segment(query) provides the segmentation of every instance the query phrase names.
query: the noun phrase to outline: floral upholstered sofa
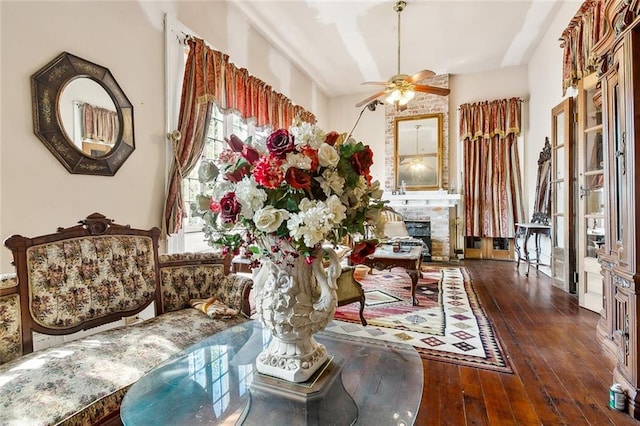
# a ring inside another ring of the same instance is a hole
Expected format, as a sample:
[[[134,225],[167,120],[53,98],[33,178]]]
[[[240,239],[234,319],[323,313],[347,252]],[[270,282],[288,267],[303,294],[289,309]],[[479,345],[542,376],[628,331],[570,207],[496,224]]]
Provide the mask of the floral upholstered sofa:
[[[0,425],[66,425],[119,424],[119,406],[128,388],[144,374],[177,353],[207,336],[246,320],[249,313],[249,293],[252,283],[249,278],[229,273],[230,259],[214,254],[192,254],[158,255],[159,229],[139,230],[116,224],[96,213],[71,228],[59,229],[57,233],[34,238],[11,236],[4,244],[13,251],[16,274],[0,275]],[[55,335],[71,334],[135,315],[155,303],[155,317],[136,324],[114,328],[45,349],[33,352],[33,332]],[[191,300],[213,298],[238,314],[230,316],[227,308],[224,317],[211,316],[190,307]]]

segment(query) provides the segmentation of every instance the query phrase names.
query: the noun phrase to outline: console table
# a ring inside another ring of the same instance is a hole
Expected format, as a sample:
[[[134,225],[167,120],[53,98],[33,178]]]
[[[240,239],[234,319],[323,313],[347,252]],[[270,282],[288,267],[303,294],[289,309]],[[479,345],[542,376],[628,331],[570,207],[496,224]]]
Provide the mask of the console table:
[[[528,277],[532,260],[529,254],[528,246],[527,246],[529,238],[534,234],[535,249],[536,257],[533,265],[539,270],[539,266],[549,266],[540,263],[540,236],[543,235],[550,236],[551,226],[538,223],[516,223],[516,234],[514,239],[514,243],[516,251],[517,261],[517,266],[519,267],[521,258],[525,260],[527,267],[525,275]],[[523,243],[522,248],[518,243],[518,238],[523,237]]]
[[[326,346],[330,359],[325,367],[307,382],[296,384],[260,374],[255,369],[254,360],[270,337],[259,320],[249,321],[216,334],[189,348],[144,376],[129,389],[121,404],[121,418],[124,426],[217,424],[234,425],[259,425],[280,424],[303,425],[338,424],[413,424],[421,402],[423,385],[422,360],[411,345],[389,343],[325,331],[315,334],[316,340]]]

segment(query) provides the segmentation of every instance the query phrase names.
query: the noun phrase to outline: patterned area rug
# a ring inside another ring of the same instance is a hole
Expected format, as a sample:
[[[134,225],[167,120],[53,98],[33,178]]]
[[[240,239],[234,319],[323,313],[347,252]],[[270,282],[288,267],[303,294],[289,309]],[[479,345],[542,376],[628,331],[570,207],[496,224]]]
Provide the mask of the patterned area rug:
[[[486,315],[479,304],[466,269],[458,267],[423,266],[423,272],[416,291],[420,306],[412,306],[411,301],[411,280],[402,268],[395,268],[391,271],[376,271],[360,279],[366,294],[366,305],[364,314],[369,326],[361,326],[358,314],[359,302],[337,308],[334,319],[325,330],[349,335],[356,338],[360,336],[394,342],[403,342],[413,345],[423,358],[443,361],[508,373],[513,373],[507,358]]]

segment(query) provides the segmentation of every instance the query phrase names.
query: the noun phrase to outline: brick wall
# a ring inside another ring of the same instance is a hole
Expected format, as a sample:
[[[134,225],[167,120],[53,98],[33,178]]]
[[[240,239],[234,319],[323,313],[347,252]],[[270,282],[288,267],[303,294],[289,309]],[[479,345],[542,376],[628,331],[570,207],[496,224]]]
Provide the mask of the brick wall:
[[[385,115],[385,178],[384,187],[386,191],[396,191],[394,160],[395,162],[395,118],[427,114],[443,113],[442,172],[442,186],[447,190],[449,183],[449,97],[417,93],[415,97],[408,105],[407,109],[399,112],[392,106],[386,104]],[[392,207],[408,219],[418,220],[428,218],[431,223],[432,253],[434,260],[449,260],[451,248],[450,221],[455,218],[451,207],[409,205]],[[449,88],[449,74],[437,75],[423,81],[421,83],[439,87]]]
[[[395,158],[395,118],[438,113],[443,113],[442,174],[442,185],[444,189],[448,188],[449,178],[449,113],[449,96],[439,96],[430,94],[416,93],[414,99],[409,103],[406,110],[398,112],[394,106],[386,104],[385,109],[385,177],[384,188],[388,191],[393,191],[400,185],[395,183],[395,168],[394,164]],[[422,83],[433,86],[449,88],[449,74],[437,75],[423,81]]]

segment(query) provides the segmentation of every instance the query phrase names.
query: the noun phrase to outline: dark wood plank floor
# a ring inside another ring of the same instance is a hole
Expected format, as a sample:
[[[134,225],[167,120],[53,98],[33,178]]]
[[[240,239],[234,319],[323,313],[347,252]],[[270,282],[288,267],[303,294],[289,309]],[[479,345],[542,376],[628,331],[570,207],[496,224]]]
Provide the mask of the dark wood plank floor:
[[[480,302],[495,328],[512,364],[515,374],[499,373],[430,360],[423,360],[424,386],[421,405],[415,425],[640,425],[628,415],[608,408],[608,390],[612,383],[612,366],[605,358],[594,336],[599,315],[579,307],[577,297],[552,287],[550,278],[533,270],[526,278],[523,265],[518,271],[515,263],[499,261],[467,260],[459,263],[468,269]]]

